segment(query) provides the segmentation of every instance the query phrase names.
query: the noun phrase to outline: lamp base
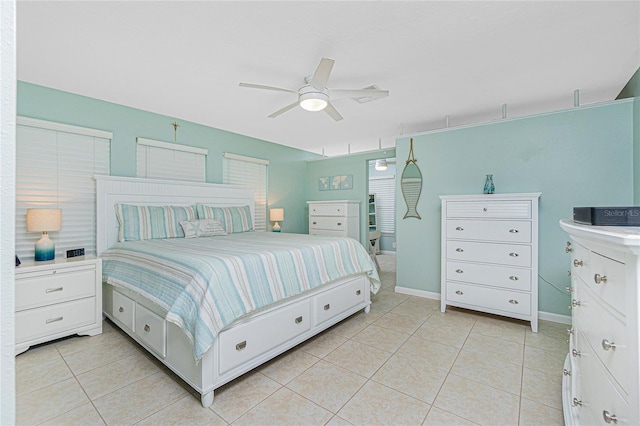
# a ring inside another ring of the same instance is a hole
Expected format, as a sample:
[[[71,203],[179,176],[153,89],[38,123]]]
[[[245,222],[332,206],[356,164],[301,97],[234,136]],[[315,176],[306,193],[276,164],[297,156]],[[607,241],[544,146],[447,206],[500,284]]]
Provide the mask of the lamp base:
[[[43,232],[41,239],[36,242],[35,247],[35,261],[44,261],[53,260],[55,257],[55,245],[46,232]]]
[[[278,222],[275,222],[275,223],[272,230],[274,232],[281,232],[281,228]]]

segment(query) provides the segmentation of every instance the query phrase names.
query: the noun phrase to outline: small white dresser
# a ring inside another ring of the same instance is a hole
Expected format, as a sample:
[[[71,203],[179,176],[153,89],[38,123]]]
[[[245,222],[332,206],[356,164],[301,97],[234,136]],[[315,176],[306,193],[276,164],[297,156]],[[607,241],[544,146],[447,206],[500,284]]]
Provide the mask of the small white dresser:
[[[30,346],[74,334],[87,335],[96,335],[102,333],[102,260],[90,256],[70,259],[58,259],[43,262],[25,261],[15,269],[15,353],[19,354],[27,350]]]
[[[308,201],[309,213],[309,235],[318,235],[344,237],[350,237],[360,241],[360,200],[343,200],[341,201]]]
[[[571,253],[571,293],[572,327],[569,331],[570,352],[566,358],[563,381],[563,404],[565,425],[592,425],[601,424],[640,425],[639,328],[638,308],[640,304],[640,228],[626,227],[608,227],[581,225],[569,220],[561,220],[560,225],[571,237],[566,249]]]
[[[532,330],[537,333],[538,323],[538,204],[539,193],[523,194],[457,195],[440,196],[442,202],[441,309],[444,313],[447,305],[476,310],[530,321]]]

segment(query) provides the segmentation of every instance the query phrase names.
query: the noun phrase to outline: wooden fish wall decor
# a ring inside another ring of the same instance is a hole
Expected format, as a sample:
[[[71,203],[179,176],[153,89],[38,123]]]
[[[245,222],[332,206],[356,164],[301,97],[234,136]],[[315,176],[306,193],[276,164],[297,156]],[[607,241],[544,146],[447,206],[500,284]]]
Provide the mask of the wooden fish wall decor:
[[[421,220],[421,218],[416,209],[420,195],[422,186],[422,175],[416,163],[418,161],[414,158],[413,149],[413,140],[411,137],[410,144],[410,149],[408,157],[405,163],[405,167],[401,176],[401,188],[407,207],[407,211],[404,216],[403,219],[414,217]]]

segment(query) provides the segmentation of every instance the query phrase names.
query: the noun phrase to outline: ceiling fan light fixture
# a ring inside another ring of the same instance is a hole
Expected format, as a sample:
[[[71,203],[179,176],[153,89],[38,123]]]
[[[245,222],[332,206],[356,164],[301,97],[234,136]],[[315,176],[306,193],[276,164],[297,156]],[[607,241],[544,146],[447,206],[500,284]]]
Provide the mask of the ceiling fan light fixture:
[[[323,110],[328,104],[328,97],[326,94],[318,92],[314,92],[310,93],[304,93],[299,96],[299,103],[300,107],[308,111],[315,112]]]
[[[377,159],[375,163],[375,170],[380,171],[388,170],[387,169],[388,167],[386,159]]]

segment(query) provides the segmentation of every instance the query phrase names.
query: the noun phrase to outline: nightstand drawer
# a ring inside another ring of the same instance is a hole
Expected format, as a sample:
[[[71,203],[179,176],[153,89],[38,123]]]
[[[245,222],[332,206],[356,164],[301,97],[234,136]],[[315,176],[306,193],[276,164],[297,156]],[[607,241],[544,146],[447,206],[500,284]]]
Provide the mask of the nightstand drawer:
[[[32,273],[27,276],[22,276],[16,277],[16,284],[15,307],[17,311],[87,297],[94,296],[96,291],[94,281],[95,271],[95,267],[87,267],[82,269],[75,269],[70,271],[67,269],[51,270],[40,273]]]
[[[19,312],[16,313],[15,320],[16,327],[15,332],[16,342],[22,342],[27,340],[50,335],[90,324],[95,322],[96,310],[96,299],[93,297],[82,299]]]

